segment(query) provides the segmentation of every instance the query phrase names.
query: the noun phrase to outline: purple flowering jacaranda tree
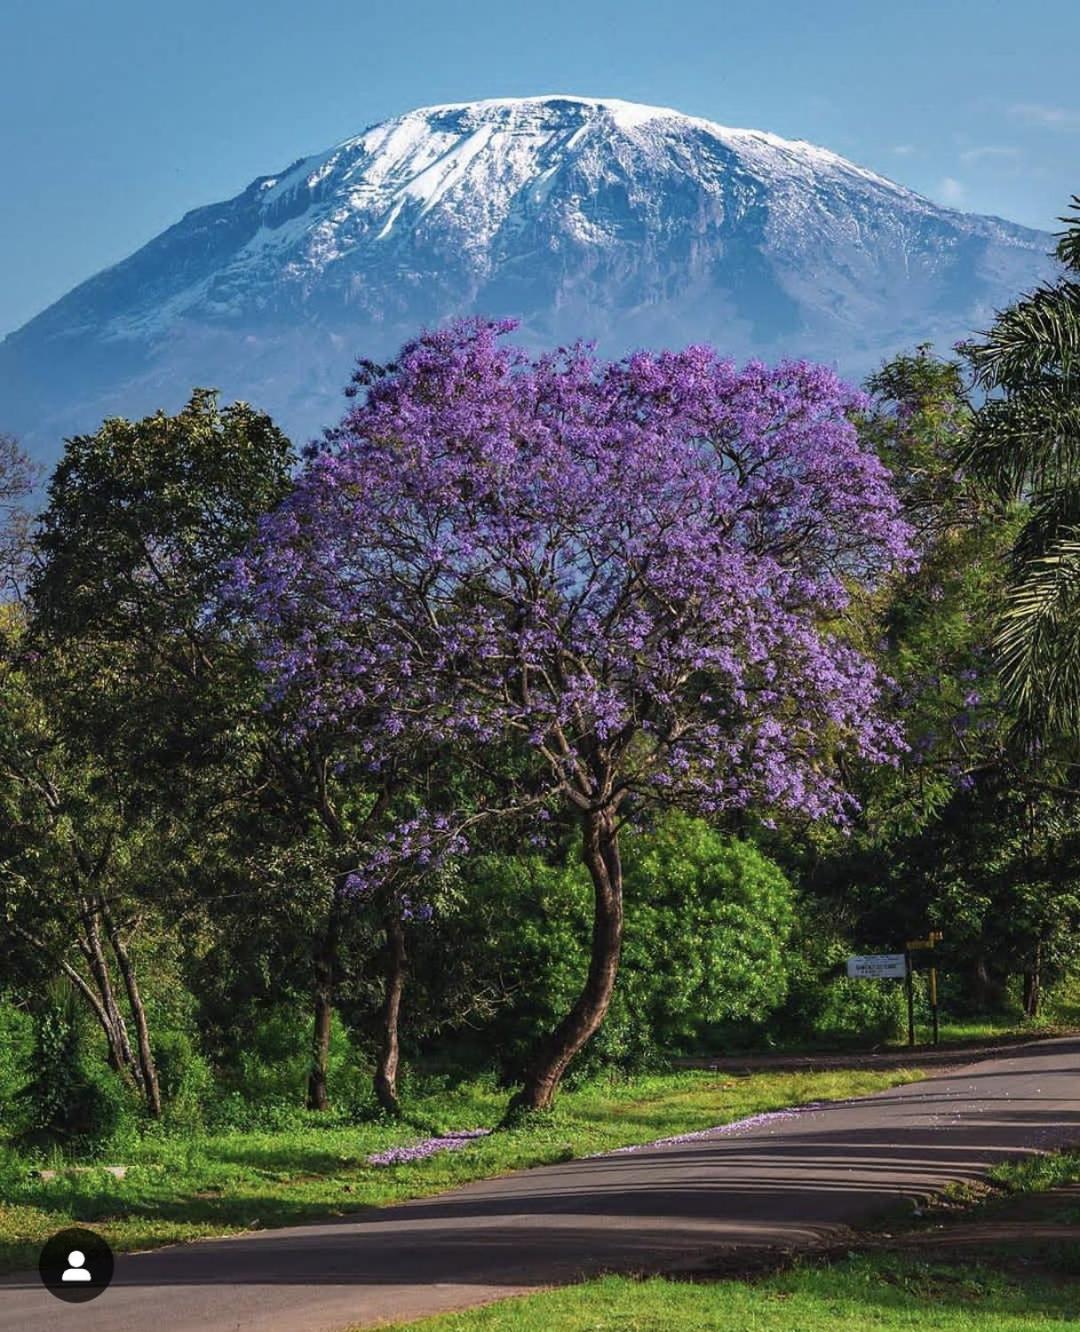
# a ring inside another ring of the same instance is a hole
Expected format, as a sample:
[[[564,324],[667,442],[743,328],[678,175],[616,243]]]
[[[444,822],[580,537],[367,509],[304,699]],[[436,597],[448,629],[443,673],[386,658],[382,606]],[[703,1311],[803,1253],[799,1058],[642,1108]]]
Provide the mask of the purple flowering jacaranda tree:
[[[264,665],[278,694],[292,697],[302,729],[349,731],[376,769],[412,746],[451,741],[462,751],[518,737],[539,790],[546,784],[580,823],[583,857],[596,891],[591,961],[580,998],[539,1050],[514,1105],[547,1107],[568,1064],[602,1022],[615,981],[623,932],[619,826],[646,802],[684,806],[706,815],[747,807],[842,820],[850,801],[836,777],[839,753],[886,761],[901,743],[879,707],[881,687],[872,664],[835,630],[853,589],[910,560],[909,537],[879,460],[861,447],[849,418],[864,403],[828,369],[804,363],[738,368],[704,346],[604,363],[581,345],[533,360],[502,340],[513,324],[472,320],[418,338],[385,374],[368,374],[366,392],[308,464],[291,498],[267,520],[236,581],[261,623]]]

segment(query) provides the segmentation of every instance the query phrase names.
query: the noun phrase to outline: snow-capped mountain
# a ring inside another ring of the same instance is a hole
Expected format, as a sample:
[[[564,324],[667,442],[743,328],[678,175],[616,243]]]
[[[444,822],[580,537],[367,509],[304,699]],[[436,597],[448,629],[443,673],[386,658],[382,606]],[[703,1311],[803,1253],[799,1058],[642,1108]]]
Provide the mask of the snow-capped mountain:
[[[994,311],[1051,270],[1051,236],[1007,222],[948,210],[825,149],[758,131],[731,129],[670,110],[609,99],[547,96],[421,108],[375,126],[329,150],[257,179],[234,199],[195,210],[129,258],[79,286],[0,344],[0,429],[19,433],[44,457],[56,457],[62,435],[94,427],[103,416],[178,407],[193,385],[213,385],[265,407],[300,440],[339,418],[341,394],[356,356],[385,357],[421,326],[467,311],[520,317],[523,339],[536,345],[594,337],[604,353],[706,340],[735,357],[796,355],[829,361],[856,377],[889,353],[930,339],[942,347],[986,324]]]

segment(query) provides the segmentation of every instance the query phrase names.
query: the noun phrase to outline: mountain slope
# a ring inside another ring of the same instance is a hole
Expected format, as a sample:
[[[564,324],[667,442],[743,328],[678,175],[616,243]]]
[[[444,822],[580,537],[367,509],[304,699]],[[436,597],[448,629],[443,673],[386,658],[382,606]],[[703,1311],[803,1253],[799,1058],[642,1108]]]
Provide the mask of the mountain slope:
[[[176,407],[193,384],[213,384],[268,408],[300,439],[336,419],[354,357],[386,355],[421,325],[466,311],[519,316],[525,340],[542,344],[586,335],[612,354],[637,345],[709,340],[734,357],[800,355],[837,362],[847,374],[861,374],[889,352],[930,338],[943,346],[985,324],[994,310],[1050,270],[1050,236],[998,220],[949,211],[820,147],[616,100],[553,96],[423,108],[386,122],[273,176],[259,177],[233,200],[195,210],[132,256],[79,286],[0,344],[0,427],[23,434],[43,456],[55,456],[62,433],[92,428],[103,415]]]

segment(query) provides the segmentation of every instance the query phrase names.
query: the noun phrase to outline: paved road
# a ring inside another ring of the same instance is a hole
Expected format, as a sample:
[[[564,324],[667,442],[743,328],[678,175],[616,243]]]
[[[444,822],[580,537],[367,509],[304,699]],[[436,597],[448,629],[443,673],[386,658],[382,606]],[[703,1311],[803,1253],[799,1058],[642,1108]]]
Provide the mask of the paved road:
[[[528,1171],[349,1219],[118,1257],[114,1284],[92,1304],[66,1305],[46,1292],[34,1275],[0,1281],[0,1329],[7,1332],[317,1332],[460,1307],[604,1269],[641,1270],[705,1262],[736,1246],[745,1250],[813,1244],[953,1181],[975,1179],[997,1162],[1080,1140],[1080,1037],[1046,1042],[909,1086],[740,1129],[734,1133]]]
[[[850,1069],[870,1070],[917,1067],[923,1069],[952,1069],[985,1059],[1007,1057],[1037,1043],[1031,1036],[1020,1038],[1008,1038],[982,1044],[966,1042],[959,1045],[896,1047],[874,1051],[856,1050],[812,1053],[796,1055],[772,1054],[677,1058],[672,1062],[679,1068],[739,1072],[772,1071],[816,1071]]]

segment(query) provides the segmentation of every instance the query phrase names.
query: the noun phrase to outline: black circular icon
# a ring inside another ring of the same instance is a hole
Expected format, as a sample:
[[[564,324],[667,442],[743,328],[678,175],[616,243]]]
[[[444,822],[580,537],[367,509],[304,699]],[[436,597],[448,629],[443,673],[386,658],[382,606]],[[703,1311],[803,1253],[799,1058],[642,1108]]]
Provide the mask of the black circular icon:
[[[111,1282],[114,1270],[114,1258],[110,1247],[102,1237],[93,1231],[76,1227],[61,1231],[51,1237],[42,1249],[39,1260],[39,1271],[43,1284],[56,1297],[71,1303],[87,1302],[102,1294]]]

